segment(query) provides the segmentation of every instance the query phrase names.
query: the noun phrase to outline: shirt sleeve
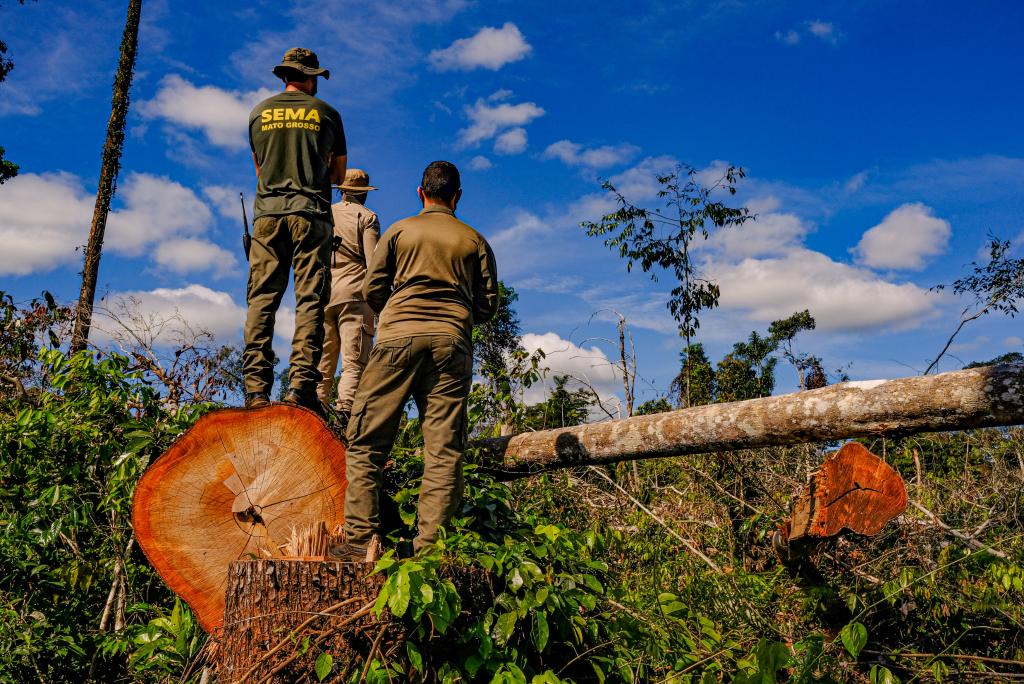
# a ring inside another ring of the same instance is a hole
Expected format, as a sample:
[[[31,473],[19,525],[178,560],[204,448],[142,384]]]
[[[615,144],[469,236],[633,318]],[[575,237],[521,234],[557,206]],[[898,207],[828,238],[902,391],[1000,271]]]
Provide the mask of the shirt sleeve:
[[[343,123],[339,114],[335,110],[332,114],[337,133],[332,151],[335,156],[342,156],[347,155],[347,143]]]
[[[373,311],[379,314],[383,309],[392,291],[394,268],[393,237],[378,245],[374,252],[363,285],[362,291],[364,299]]]
[[[479,261],[478,282],[474,283],[473,322],[475,326],[484,323],[493,317],[497,311],[499,303],[498,278],[495,258],[492,250],[487,242],[481,238],[477,253]]]
[[[361,238],[364,256],[368,270],[371,265],[372,260],[379,238],[380,226],[378,217],[374,215],[372,219],[363,230]]]

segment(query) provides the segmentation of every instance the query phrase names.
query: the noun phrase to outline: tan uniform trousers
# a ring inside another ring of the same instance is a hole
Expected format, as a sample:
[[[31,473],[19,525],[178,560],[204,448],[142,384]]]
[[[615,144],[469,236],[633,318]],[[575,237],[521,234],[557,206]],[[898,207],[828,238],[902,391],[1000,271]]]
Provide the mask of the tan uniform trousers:
[[[349,444],[346,456],[346,472],[348,483],[345,500],[345,529],[349,543],[366,545],[374,534],[385,534],[381,527],[379,498],[383,483],[383,469],[394,443],[405,404],[410,396],[414,398],[419,412],[424,440],[424,472],[418,505],[418,533],[413,544],[416,551],[437,540],[438,529],[452,518],[460,504],[463,487],[462,467],[466,436],[466,405],[472,379],[472,350],[467,340],[450,335],[423,335],[378,342],[374,347],[357,391],[348,433]]]
[[[374,331],[374,316],[369,306],[363,300],[352,300],[327,307],[325,312],[323,352],[319,368],[323,379],[318,387],[317,393],[320,400],[326,404],[330,402],[331,392],[340,352],[342,371],[337,390],[336,409],[342,412],[350,412],[358,385],[371,351]]]
[[[295,327],[289,363],[290,371],[289,386],[301,393],[314,392],[321,379],[318,367],[322,351],[324,306],[329,301],[331,280],[329,270],[332,225],[329,220],[301,214],[279,216],[263,216],[254,221],[250,254],[247,298],[248,308],[244,331],[243,372],[246,392],[270,392],[274,377],[273,337],[276,314],[288,284],[289,271],[294,269],[295,313]]]

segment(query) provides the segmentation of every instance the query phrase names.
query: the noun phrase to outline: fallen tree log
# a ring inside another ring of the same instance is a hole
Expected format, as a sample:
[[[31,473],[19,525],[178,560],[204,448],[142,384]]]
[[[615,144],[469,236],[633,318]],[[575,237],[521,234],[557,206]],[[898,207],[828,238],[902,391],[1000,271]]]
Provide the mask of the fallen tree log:
[[[885,436],[1024,424],[1024,365],[1006,364],[910,378],[843,383],[815,390],[739,402],[707,405],[656,414],[478,441],[477,461],[481,469],[507,481],[550,470],[623,461],[835,440],[869,436]]]
[[[341,523],[345,488],[344,447],[313,412],[290,405],[277,404],[257,409],[223,409],[204,416],[149,467],[137,487],[133,504],[133,527],[141,548],[170,587],[191,605],[204,628],[212,632],[224,624],[225,589],[228,583],[228,563],[245,559],[275,561],[284,557],[283,544],[297,527],[325,524],[331,530]],[[483,468],[506,480],[549,470],[630,460],[850,438],[859,436],[954,430],[1024,423],[1024,365],[1002,365],[899,380],[845,383],[822,389],[743,402],[720,404],[478,442]]]

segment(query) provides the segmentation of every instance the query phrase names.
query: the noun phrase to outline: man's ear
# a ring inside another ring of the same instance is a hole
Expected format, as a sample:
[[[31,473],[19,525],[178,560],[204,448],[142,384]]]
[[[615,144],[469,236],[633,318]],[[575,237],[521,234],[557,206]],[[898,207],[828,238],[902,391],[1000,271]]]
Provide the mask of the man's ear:
[[[456,193],[452,199],[450,207],[454,212],[458,204],[461,199],[462,195],[462,189],[460,188]]]
[[[417,195],[421,203],[424,207],[426,203],[426,198],[421,186],[417,186]]]

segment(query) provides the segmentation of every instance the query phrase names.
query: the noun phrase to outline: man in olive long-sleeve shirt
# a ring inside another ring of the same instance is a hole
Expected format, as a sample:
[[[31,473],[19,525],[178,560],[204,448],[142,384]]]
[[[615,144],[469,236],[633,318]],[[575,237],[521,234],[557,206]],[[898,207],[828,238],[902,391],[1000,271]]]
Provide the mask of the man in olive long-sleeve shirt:
[[[383,467],[392,448],[406,401],[411,395],[416,401],[423,431],[425,468],[418,507],[418,533],[413,543],[416,551],[437,540],[438,528],[448,522],[460,504],[462,489],[462,460],[466,436],[466,403],[472,380],[471,328],[492,318],[498,307],[498,284],[493,252],[483,237],[453,214],[461,196],[460,177],[455,165],[440,160],[426,167],[418,193],[424,207],[418,215],[394,223],[378,244],[362,289],[368,305],[380,314],[377,341],[356,392],[348,434],[345,528],[347,543],[333,546],[331,556],[345,560],[365,560],[367,546],[375,534],[382,534],[379,501]]]

